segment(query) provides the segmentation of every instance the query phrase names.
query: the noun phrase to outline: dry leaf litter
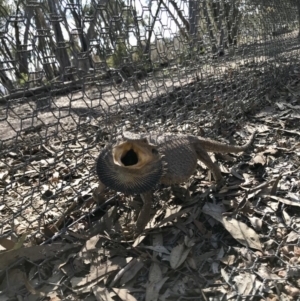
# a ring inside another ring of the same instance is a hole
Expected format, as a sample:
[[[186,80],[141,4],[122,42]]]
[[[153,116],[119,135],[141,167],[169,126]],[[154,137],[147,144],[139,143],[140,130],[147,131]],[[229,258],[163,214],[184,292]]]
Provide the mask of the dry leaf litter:
[[[40,146],[38,133],[30,133],[21,140],[14,152],[9,152],[0,168],[0,188],[3,190],[10,176],[17,178],[14,189],[6,190],[6,201],[0,208],[2,220],[14,220],[14,237],[0,239],[0,269],[2,273],[0,288],[0,300],[89,300],[155,301],[182,300],[256,300],[279,301],[300,300],[300,247],[299,242],[300,220],[300,131],[300,70],[295,67],[288,84],[276,89],[262,99],[264,106],[249,117],[245,128],[233,121],[224,121],[223,130],[236,132],[235,140],[243,142],[248,133],[246,129],[259,131],[252,151],[237,155],[216,156],[227,179],[227,185],[217,192],[212,189],[211,177],[206,168],[199,163],[197,172],[187,183],[174,187],[161,187],[156,191],[151,213],[152,217],[144,232],[139,237],[132,237],[131,230],[141,206],[141,197],[120,194],[107,190],[103,196],[97,196],[98,182],[93,170],[100,146],[106,145],[108,132],[97,138],[94,134],[98,129],[94,121],[82,126],[83,131],[79,135],[71,122],[58,129],[58,133]],[[211,128],[213,110],[203,116],[199,124],[183,123],[178,128],[172,127],[168,131],[185,131],[199,135],[199,128]],[[76,151],[85,147],[88,151],[84,157],[78,155]],[[8,222],[1,232],[12,230]],[[21,169],[29,159],[25,172]],[[60,156],[64,159],[56,163]],[[162,121],[157,121],[158,128]]]

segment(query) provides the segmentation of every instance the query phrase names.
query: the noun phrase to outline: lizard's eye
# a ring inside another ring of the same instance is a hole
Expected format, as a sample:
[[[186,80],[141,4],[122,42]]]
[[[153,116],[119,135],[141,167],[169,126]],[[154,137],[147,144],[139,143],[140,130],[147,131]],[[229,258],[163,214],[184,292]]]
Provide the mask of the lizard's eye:
[[[152,154],[156,154],[154,155],[158,154],[158,153],[157,149],[153,148],[152,149]]]

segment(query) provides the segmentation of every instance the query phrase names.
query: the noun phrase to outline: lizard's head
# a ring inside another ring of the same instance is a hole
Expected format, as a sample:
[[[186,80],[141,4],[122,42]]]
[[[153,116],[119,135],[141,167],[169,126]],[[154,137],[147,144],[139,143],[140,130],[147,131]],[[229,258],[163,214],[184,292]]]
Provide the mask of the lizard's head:
[[[159,181],[163,173],[163,165],[160,154],[155,145],[148,143],[147,139],[127,139],[116,143],[116,144],[107,146],[100,154],[97,161],[97,173],[100,180],[103,184],[117,191],[133,194],[134,193],[143,193],[154,188]]]

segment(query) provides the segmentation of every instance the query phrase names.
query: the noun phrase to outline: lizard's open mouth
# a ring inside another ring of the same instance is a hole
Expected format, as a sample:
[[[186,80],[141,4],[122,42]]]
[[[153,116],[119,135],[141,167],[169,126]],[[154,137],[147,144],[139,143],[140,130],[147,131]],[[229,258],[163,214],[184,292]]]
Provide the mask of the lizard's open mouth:
[[[156,155],[147,147],[143,147],[134,142],[125,142],[118,145],[113,148],[113,159],[115,164],[121,166],[123,166],[127,168],[136,169],[140,169],[147,164],[156,160]]]
[[[138,162],[138,154],[132,149],[131,149],[122,155],[124,156],[121,156],[121,162],[122,162],[124,166],[129,166],[136,165]]]
[[[163,173],[163,166],[160,154],[158,152],[153,146],[139,141],[125,141],[113,146],[111,145],[105,148],[98,157],[97,166],[97,173],[100,180],[103,184],[117,191],[128,193],[142,193],[153,189],[160,180]]]

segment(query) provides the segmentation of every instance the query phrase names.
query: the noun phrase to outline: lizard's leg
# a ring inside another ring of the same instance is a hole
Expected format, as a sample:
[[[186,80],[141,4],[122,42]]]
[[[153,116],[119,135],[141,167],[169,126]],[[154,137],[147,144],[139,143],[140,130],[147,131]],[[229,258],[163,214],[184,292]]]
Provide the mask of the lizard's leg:
[[[102,204],[105,200],[103,198],[103,193],[106,187],[100,180],[99,183],[98,188],[94,189],[93,194],[93,199],[97,204],[98,205]]]
[[[151,191],[149,191],[140,195],[143,201],[143,205],[139,214],[136,224],[136,231],[138,234],[142,232],[149,221],[150,219],[150,215],[153,198],[153,192]]]
[[[218,165],[212,161],[206,150],[201,147],[202,146],[196,145],[195,144],[195,148],[197,155],[198,159],[204,163],[212,172],[215,180],[216,181],[218,186],[221,185],[224,181],[221,171]]]

